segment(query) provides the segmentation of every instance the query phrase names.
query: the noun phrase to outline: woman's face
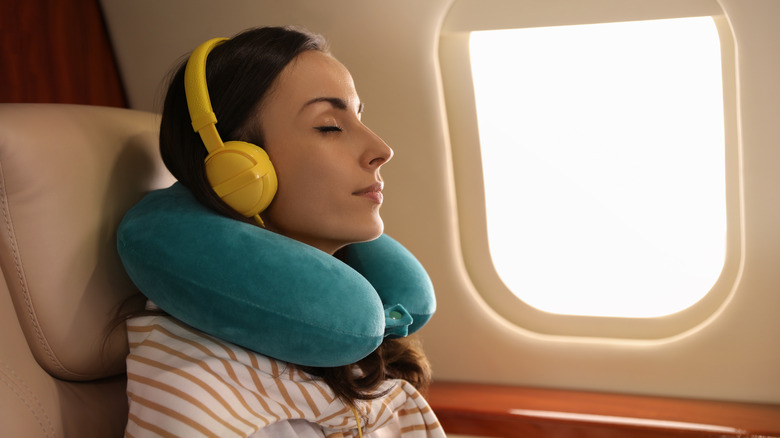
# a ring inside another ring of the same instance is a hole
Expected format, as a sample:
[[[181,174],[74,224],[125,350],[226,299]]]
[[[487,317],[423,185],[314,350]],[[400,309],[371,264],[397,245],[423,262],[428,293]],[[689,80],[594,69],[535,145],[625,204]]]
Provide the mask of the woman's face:
[[[265,148],[276,170],[279,182],[277,194],[268,208],[262,215],[268,229],[308,244],[331,254],[345,244],[376,239],[384,230],[379,212],[382,202],[381,166],[392,158],[393,151],[360,121],[362,107],[349,72],[342,64],[329,55],[315,51],[307,51],[297,56],[282,72],[260,108],[260,124],[264,134]]]

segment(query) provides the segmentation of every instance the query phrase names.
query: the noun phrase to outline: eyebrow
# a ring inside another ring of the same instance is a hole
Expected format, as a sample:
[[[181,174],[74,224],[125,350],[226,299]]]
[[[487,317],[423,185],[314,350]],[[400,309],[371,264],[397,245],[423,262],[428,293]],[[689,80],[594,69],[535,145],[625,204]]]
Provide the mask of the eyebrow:
[[[310,105],[321,102],[326,102],[330,104],[337,109],[347,111],[348,107],[347,103],[343,99],[335,97],[318,97],[308,101],[303,105],[302,109],[303,109]],[[364,103],[359,103],[357,114],[362,114],[364,107]]]

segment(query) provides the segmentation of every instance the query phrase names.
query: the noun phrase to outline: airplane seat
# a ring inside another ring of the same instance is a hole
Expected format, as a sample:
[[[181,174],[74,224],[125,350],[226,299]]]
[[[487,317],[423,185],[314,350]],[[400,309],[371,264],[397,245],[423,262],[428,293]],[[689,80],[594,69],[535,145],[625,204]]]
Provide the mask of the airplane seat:
[[[118,108],[57,104],[0,104],[0,293],[0,437],[121,437],[127,418],[124,361],[127,350],[124,325],[109,331],[120,307],[143,306],[136,289],[124,271],[116,250],[115,232],[122,215],[148,191],[169,185],[173,180],[159,158],[157,135],[158,119],[154,114]]]

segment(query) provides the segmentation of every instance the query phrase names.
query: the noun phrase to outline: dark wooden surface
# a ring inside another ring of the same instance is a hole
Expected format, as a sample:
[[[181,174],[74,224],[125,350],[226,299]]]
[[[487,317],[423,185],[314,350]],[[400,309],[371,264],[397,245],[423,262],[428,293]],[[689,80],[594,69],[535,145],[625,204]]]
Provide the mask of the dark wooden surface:
[[[780,405],[755,404],[613,394],[445,382],[434,382],[428,394],[428,400],[447,433],[494,437],[671,437],[780,437]]]
[[[126,107],[126,101],[107,32],[102,17],[98,0],[0,0],[0,103],[70,103]]]

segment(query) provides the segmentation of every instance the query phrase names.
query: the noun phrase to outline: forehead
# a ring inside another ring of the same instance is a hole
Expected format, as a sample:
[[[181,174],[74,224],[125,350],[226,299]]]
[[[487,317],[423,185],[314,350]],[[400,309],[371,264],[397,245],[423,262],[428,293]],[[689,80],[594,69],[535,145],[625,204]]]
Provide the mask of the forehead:
[[[352,103],[358,100],[353,80],[349,72],[338,60],[327,54],[316,51],[307,51],[300,54],[291,62],[285,68],[280,75],[273,98],[282,100],[293,106],[300,106],[312,99],[333,97],[340,98],[347,102]]]

